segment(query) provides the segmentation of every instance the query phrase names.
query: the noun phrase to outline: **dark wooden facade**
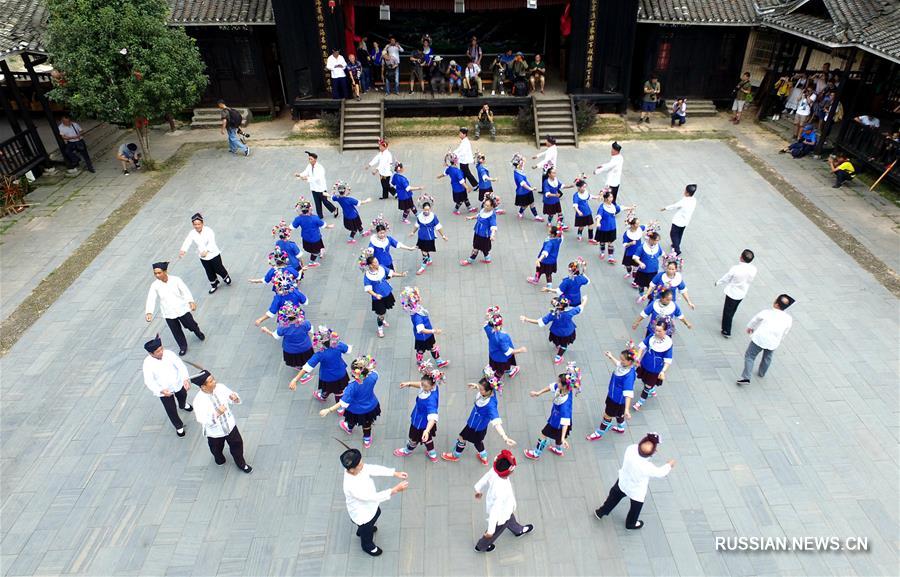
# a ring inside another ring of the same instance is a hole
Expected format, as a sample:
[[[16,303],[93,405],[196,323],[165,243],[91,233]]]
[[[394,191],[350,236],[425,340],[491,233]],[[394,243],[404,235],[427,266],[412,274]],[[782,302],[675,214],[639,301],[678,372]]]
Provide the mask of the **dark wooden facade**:
[[[569,93],[584,94],[596,93],[621,95],[622,103],[627,100],[631,74],[631,66],[637,23],[637,0],[573,0],[571,4],[572,32],[569,40],[568,89]]]
[[[186,27],[185,32],[195,39],[206,66],[209,84],[201,100],[201,106],[213,106],[218,99],[259,112],[273,113],[284,106],[284,95],[280,75],[275,26],[265,25],[241,26],[200,26]]]
[[[727,100],[731,98],[733,88],[737,83],[750,29],[745,26],[734,26],[638,24],[634,51],[631,93],[635,102],[639,101],[643,84],[653,72],[658,74],[665,100],[680,97],[710,100]]]

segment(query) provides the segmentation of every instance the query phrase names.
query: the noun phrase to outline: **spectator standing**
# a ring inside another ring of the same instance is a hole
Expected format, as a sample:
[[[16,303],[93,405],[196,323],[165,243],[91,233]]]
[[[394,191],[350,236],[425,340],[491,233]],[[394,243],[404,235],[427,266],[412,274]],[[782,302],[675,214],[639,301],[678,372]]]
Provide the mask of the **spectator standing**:
[[[794,120],[795,128],[795,139],[799,138],[803,128],[811,117],[813,107],[817,97],[810,87],[807,86],[803,91],[798,101]]]
[[[348,61],[346,69],[347,77],[349,81],[350,94],[347,96],[353,96],[356,100],[360,100],[362,91],[361,80],[362,67],[353,53],[348,56]]]
[[[347,97],[348,93],[348,87],[346,75],[346,69],[347,63],[337,47],[333,47],[331,55],[326,59],[326,67],[330,72],[332,88],[332,95],[333,99],[343,99]]]
[[[750,72],[744,72],[735,89],[734,94],[735,94],[732,108],[733,116],[731,120],[734,124],[738,124],[741,119],[742,112],[746,105],[753,101],[752,88],[750,80],[751,77]]]
[[[432,59],[434,55],[431,46],[431,40],[430,36],[426,34],[422,39],[422,45],[423,65],[428,67],[431,63]]]
[[[775,83],[774,88],[776,99],[776,107],[771,120],[779,120],[782,113],[786,111],[786,103],[788,98],[792,91],[792,84],[790,76],[784,74]]]
[[[501,95],[505,95],[504,83],[506,74],[506,65],[502,59],[502,55],[498,54],[493,61],[490,68],[493,82],[491,95],[495,97],[497,89],[499,89]]]
[[[384,72],[385,94],[393,93],[399,96],[399,57],[396,57],[385,48],[382,52],[382,59]]]
[[[847,157],[841,155],[837,156],[831,156],[829,159],[829,164],[831,171],[835,176],[835,183],[832,188],[839,188],[846,182],[850,181],[855,174],[855,168]]]
[[[481,95],[483,91],[482,80],[480,77],[481,69],[478,63],[471,60],[468,63],[464,72],[463,87],[470,96],[473,89],[477,89],[477,95]]]
[[[670,232],[670,237],[672,249],[676,254],[681,255],[681,241],[685,230],[691,219],[696,207],[696,199],[694,198],[697,188],[697,184],[688,184],[684,190],[683,197],[676,202],[661,209],[661,211],[667,211],[672,210],[677,211],[673,217]]]
[[[741,254],[739,263],[731,267],[728,272],[716,282],[716,287],[724,283],[725,302],[724,302],[721,325],[721,333],[725,338],[729,338],[731,333],[733,317],[741,302],[745,297],[757,273],[756,265],[749,264],[754,260],[754,252],[746,248]]]
[[[380,48],[378,42],[373,42],[373,47],[369,51],[373,74],[373,87],[375,82],[380,82],[384,85],[385,80],[384,73],[383,52]]]
[[[72,121],[71,117],[67,114],[63,114],[60,123],[57,128],[61,138],[65,141],[64,152],[70,173],[76,173],[80,161],[79,156],[83,159],[86,169],[92,173],[96,173],[93,164],[82,136],[82,130],[79,124]]]
[[[395,94],[399,95],[399,79],[400,53],[404,51],[403,47],[399,44],[394,36],[390,36],[388,44],[385,47],[385,51],[390,58],[385,60],[386,75],[391,76],[394,84]],[[393,64],[393,68],[389,67]]]
[[[484,104],[478,114],[475,126],[475,132],[474,136],[475,140],[479,139],[482,128],[488,129],[493,140],[496,136],[496,131],[493,113],[488,104]]]
[[[747,333],[751,335],[751,340],[745,353],[743,374],[736,384],[741,385],[751,384],[750,378],[756,357],[762,352],[763,356],[757,373],[759,377],[764,377],[770,366],[774,352],[792,327],[792,317],[784,311],[796,301],[787,294],[780,294],[775,301],[771,309],[763,310],[752,318],[747,326]]]
[[[880,128],[880,121],[877,117],[868,115],[860,115],[862,116],[855,117],[854,121],[864,126],[875,129]]]
[[[221,118],[222,122],[220,132],[227,135],[229,145],[229,149],[232,154],[241,153],[245,156],[249,156],[251,149],[238,138],[237,132],[241,125],[243,120],[241,114],[235,109],[228,107],[223,100],[218,100],[218,107],[221,112]]]
[[[469,46],[466,53],[469,61],[474,62],[478,66],[480,71],[481,66],[482,54],[482,50],[477,41],[476,37],[472,35]]]
[[[362,91],[366,92],[372,89],[372,58],[367,47],[366,37],[363,37],[360,42],[357,48],[356,55],[361,67],[361,71],[360,78]]]
[[[533,62],[530,68],[530,80],[531,90],[535,91],[538,86],[542,94],[544,93],[545,83],[545,76],[546,68],[543,60],[541,54],[536,54]]]
[[[643,88],[642,100],[640,118],[639,122],[650,123],[650,114],[656,109],[661,89],[661,85],[656,74],[652,74],[649,80],[645,81]]]
[[[674,127],[677,121],[679,127],[685,124],[686,120],[686,98],[680,98],[673,104],[671,118],[671,127]]]
[[[117,154],[117,158],[121,163],[124,175],[130,174],[129,167],[138,170],[141,168],[140,163],[141,155],[138,151],[138,146],[134,143],[127,143],[120,146]]]
[[[791,114],[795,114],[801,97],[807,84],[807,74],[804,72],[791,77],[792,89],[785,104],[785,108],[783,112],[787,112]]]
[[[327,196],[328,185],[324,166],[318,162],[317,153],[306,151],[308,158],[308,166],[300,173],[294,173],[296,177],[308,183],[311,194],[314,200],[317,214],[320,219],[323,218],[322,207],[323,203],[336,219],[339,215],[338,209],[330,202]]]
[[[424,56],[420,50],[414,50],[410,57],[410,63],[411,67],[410,72],[410,79],[409,83],[410,87],[409,93],[413,94],[416,81],[418,81],[420,85],[420,90],[424,95],[425,89],[425,85],[423,73]]]

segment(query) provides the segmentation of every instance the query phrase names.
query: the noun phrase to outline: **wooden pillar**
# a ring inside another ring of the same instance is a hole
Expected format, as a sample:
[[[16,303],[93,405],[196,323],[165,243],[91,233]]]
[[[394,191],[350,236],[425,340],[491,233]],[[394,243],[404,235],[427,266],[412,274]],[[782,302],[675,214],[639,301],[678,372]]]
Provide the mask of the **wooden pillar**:
[[[18,106],[19,110],[14,110],[4,90],[0,89],[0,107],[4,112],[15,135],[22,134],[22,129],[19,123],[18,114],[21,113],[21,105]],[[16,81],[7,75],[6,80],[7,84]]]
[[[13,98],[16,102],[23,121],[27,128],[32,131],[38,144],[46,157],[46,154],[37,131],[36,127],[31,119],[30,114],[26,113],[26,104],[19,90],[8,64],[5,60],[0,60],[0,71],[7,80],[7,85],[10,89]]]
[[[40,86],[39,79],[35,71],[34,67],[36,63],[31,59],[31,55],[24,52],[21,56],[25,66],[30,76],[35,94],[41,105],[45,116],[59,148],[61,155],[64,151],[65,143],[59,133],[57,127],[51,108],[49,100]],[[43,148],[42,140],[38,139],[38,140]]]
[[[801,72],[806,72],[807,68],[813,49],[810,45],[805,45],[806,50],[800,69]]]
[[[838,104],[842,103],[843,98],[847,84],[847,80],[845,77],[838,87],[831,109],[828,114],[828,118],[819,137],[815,150],[815,155],[821,155],[825,141],[832,128],[834,121],[834,113],[836,112]],[[850,52],[849,61],[854,61],[858,50],[854,45]],[[846,109],[845,114],[846,117]]]
[[[842,120],[836,140],[838,141],[843,140],[849,126],[856,114],[856,108],[864,85],[871,68],[874,58],[864,53],[861,67],[860,80],[849,107],[845,105],[843,112],[844,116]],[[848,81],[849,71],[841,83],[845,83]]]

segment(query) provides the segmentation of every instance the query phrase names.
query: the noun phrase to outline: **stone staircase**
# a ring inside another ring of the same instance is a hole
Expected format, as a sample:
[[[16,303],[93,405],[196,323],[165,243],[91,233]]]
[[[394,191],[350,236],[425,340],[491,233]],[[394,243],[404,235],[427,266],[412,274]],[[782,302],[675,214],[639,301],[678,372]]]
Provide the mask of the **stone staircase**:
[[[383,137],[384,131],[384,110],[382,101],[361,101],[345,100],[342,102],[340,140],[341,150],[354,150],[377,149],[379,139]]]
[[[217,108],[195,108],[193,112],[192,120],[190,125],[192,129],[203,128],[217,128],[221,126],[221,111]],[[243,119],[242,126],[247,126],[251,119],[252,115],[248,108],[234,107],[242,116]]]
[[[577,126],[575,120],[573,104],[569,97],[547,98],[533,98],[532,102],[535,118],[535,130],[536,144],[539,148],[547,136],[555,136],[558,146],[578,146]]]
[[[687,99],[687,116],[688,120],[692,117],[712,117],[717,115],[717,110],[714,103],[708,100],[695,100]],[[667,101],[667,104],[671,107],[673,103]]]

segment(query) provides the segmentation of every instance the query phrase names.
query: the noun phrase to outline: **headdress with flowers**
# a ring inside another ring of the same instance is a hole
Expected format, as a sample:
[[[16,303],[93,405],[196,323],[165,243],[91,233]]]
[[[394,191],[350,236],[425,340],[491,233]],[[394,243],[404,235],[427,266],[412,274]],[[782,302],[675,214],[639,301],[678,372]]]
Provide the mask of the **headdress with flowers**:
[[[295,209],[298,213],[303,214],[308,214],[311,210],[311,204],[308,200],[301,196],[297,203],[295,205]]]
[[[648,222],[645,226],[645,236],[648,236],[654,233],[658,235],[661,229],[661,226],[659,222],[655,220]]]
[[[290,240],[291,236],[291,228],[283,219],[272,228],[272,235],[277,238],[281,240]]]
[[[570,387],[576,389],[580,389],[582,380],[582,372],[574,361],[567,364],[565,375],[565,380]]]
[[[382,213],[379,213],[377,217],[374,218],[371,222],[373,231],[375,230],[380,226],[384,226],[386,231],[390,231],[390,224],[384,217]]]
[[[636,208],[632,207],[626,210],[625,217],[625,222],[630,224],[636,217],[635,209]]]
[[[289,255],[281,248],[276,246],[273,251],[269,253],[267,257],[269,265],[274,268],[282,267],[286,265],[289,261]]]
[[[297,288],[297,281],[294,275],[282,269],[275,272],[272,282],[273,286],[276,293],[283,296],[289,294]]]
[[[370,246],[362,249],[358,258],[358,264],[360,268],[364,268],[367,266],[367,262],[366,262],[369,257],[374,255],[374,248]]]
[[[633,339],[629,339],[626,343],[624,351],[629,355],[632,362],[637,358],[638,350]]]
[[[523,155],[517,153],[512,157],[511,161],[510,161],[513,167],[518,167],[525,160]]]
[[[436,386],[440,386],[445,381],[445,374],[441,371],[435,368],[431,360],[424,360],[418,367],[423,376],[427,376],[430,377]]]
[[[555,166],[554,162],[551,160],[546,160],[542,165],[542,169],[545,173],[554,168]]]
[[[405,286],[400,293],[400,297],[401,307],[410,314],[423,311],[421,304],[421,299],[419,291],[417,287]]]
[[[392,163],[392,171],[394,172],[398,172],[400,168],[404,167],[403,166],[403,162],[396,161]]]
[[[426,203],[433,206],[434,198],[430,195],[424,193],[419,196],[417,200],[420,206]]]
[[[364,373],[373,371],[377,365],[376,360],[370,355],[363,355],[353,360],[351,364],[351,372],[356,379],[359,379]]]
[[[324,325],[319,325],[313,334],[312,339],[313,348],[317,351],[321,351],[335,346],[339,341],[339,334]]]
[[[305,314],[303,310],[300,306],[290,302],[288,302],[283,304],[279,310],[276,318],[278,325],[283,327],[294,326],[299,326],[303,324],[305,320]]]
[[[493,207],[496,208],[501,204],[500,198],[492,191],[485,191],[484,196],[485,200],[489,199],[493,202]]]
[[[551,299],[551,313],[562,311],[569,307],[570,303],[569,299],[565,296],[559,295]]]
[[[490,365],[486,365],[483,369],[483,377],[491,390],[496,392],[502,396],[503,385],[502,380],[498,378],[494,370]]]
[[[574,274],[578,275],[582,275],[586,272],[587,262],[583,258],[579,256],[573,261],[569,263],[569,271]]]
[[[448,152],[444,158],[444,163],[447,167],[458,163],[459,160],[458,155],[453,152]]]
[[[499,305],[493,305],[487,309],[485,317],[487,322],[489,326],[494,327],[501,327],[503,324],[503,318],[500,313],[500,309]]]
[[[350,194],[351,190],[351,186],[346,181],[339,180],[334,183],[333,188],[333,192],[338,195],[343,196]]]
[[[681,270],[683,266],[683,259],[678,253],[673,250],[669,253],[663,255],[664,267],[671,263],[675,263],[677,270]]]
[[[483,163],[486,159],[486,158],[485,154],[481,153],[480,151],[476,151],[474,155],[475,160],[476,158],[476,163]]]

